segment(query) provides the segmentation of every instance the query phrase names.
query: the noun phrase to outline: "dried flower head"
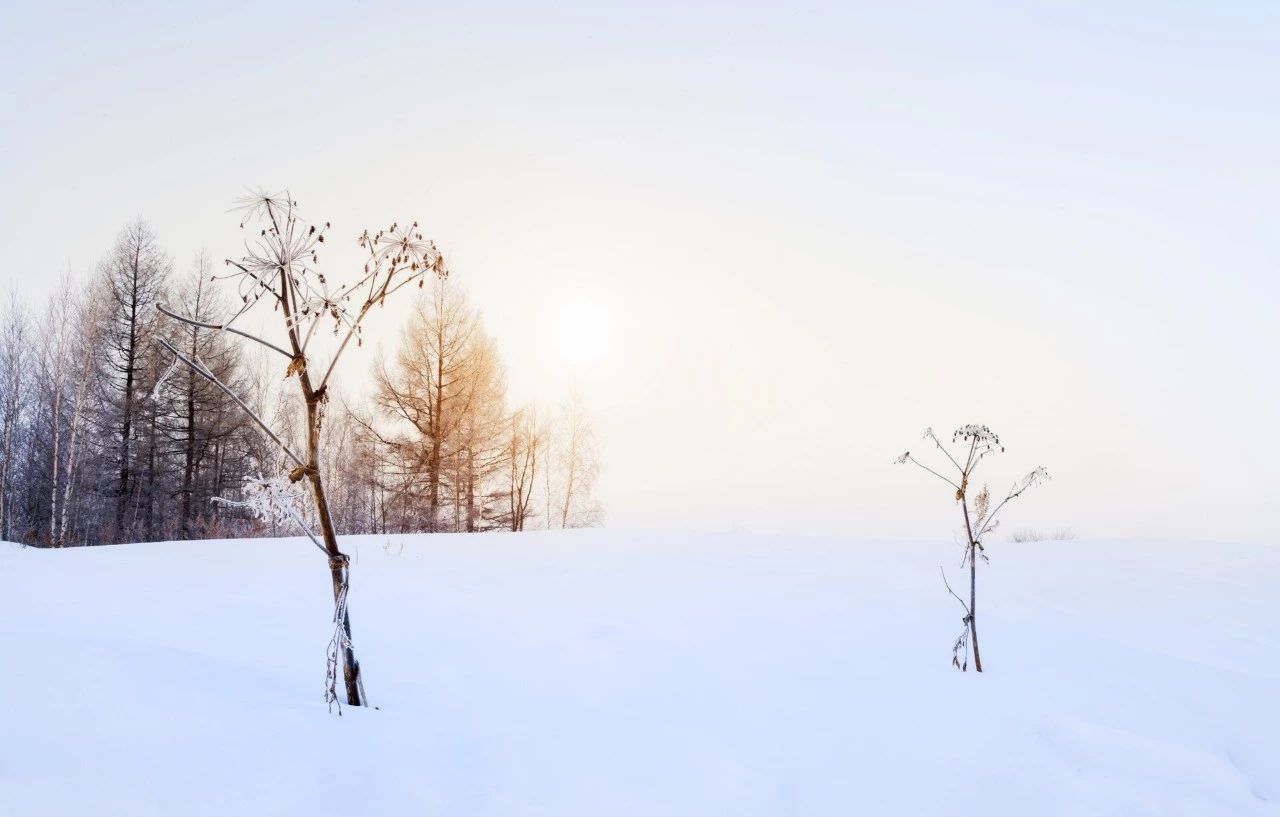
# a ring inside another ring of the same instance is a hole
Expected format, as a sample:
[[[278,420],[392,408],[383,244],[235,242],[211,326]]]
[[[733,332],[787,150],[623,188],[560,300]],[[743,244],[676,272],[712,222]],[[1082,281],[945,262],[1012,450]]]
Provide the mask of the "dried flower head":
[[[953,442],[969,442],[984,445],[1000,446],[999,438],[990,428],[984,425],[969,424],[958,428],[953,434]]]

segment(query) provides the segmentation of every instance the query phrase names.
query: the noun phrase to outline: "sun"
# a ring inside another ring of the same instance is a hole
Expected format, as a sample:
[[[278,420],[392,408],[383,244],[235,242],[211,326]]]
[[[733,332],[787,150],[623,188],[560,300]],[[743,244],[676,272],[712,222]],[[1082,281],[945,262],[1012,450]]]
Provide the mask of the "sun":
[[[587,363],[599,361],[608,353],[613,337],[612,319],[607,309],[598,304],[586,302],[573,302],[561,306],[556,315],[553,326],[553,339],[556,350],[562,359],[574,363]]]

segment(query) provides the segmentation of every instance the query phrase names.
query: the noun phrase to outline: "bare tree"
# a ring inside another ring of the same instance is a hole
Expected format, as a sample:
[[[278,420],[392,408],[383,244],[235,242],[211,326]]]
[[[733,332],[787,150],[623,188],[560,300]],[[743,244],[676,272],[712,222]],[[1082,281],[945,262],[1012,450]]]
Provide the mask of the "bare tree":
[[[599,524],[601,512],[593,494],[599,468],[592,425],[580,395],[575,393],[561,408],[559,417],[552,433],[551,442],[555,449],[554,465],[560,476],[560,487],[557,504],[560,528],[591,527]],[[548,463],[547,474],[553,470]],[[552,520],[547,519],[548,528]]]
[[[42,390],[39,414],[47,419],[49,439],[47,455],[49,482],[46,489],[48,501],[44,541],[54,546],[62,545],[66,522],[66,505],[70,500],[77,439],[84,415],[84,402],[91,363],[91,349],[81,342],[81,305],[69,272],[61,277],[45,311],[40,332],[41,343],[38,365]],[[69,444],[63,441],[69,435]]]
[[[129,503],[138,499],[137,473],[139,469],[133,443],[138,433],[137,429],[140,398],[151,390],[152,384],[145,382],[151,350],[146,342],[155,325],[153,307],[160,295],[171,268],[170,260],[160,247],[154,233],[141,219],[128,223],[117,238],[115,246],[99,267],[106,284],[106,305],[110,311],[106,350],[106,364],[115,432],[118,443],[117,460],[119,468],[115,517],[116,536],[124,538],[138,520],[125,518]]]
[[[514,532],[523,531],[528,517],[534,513],[530,507],[540,468],[545,468],[546,429],[532,406],[514,412],[510,419],[509,449],[508,454],[509,475],[508,488],[510,529]]]
[[[71,318],[78,348],[73,359],[74,395],[70,406],[69,435],[66,459],[66,475],[57,531],[51,544],[60,547],[66,545],[70,515],[78,468],[81,463],[83,441],[86,431],[89,402],[89,387],[96,372],[94,350],[100,347],[102,331],[100,313],[96,312],[87,292],[81,292],[77,301],[71,304]]]
[[[186,540],[195,536],[198,518],[202,512],[215,512],[219,506],[209,501],[231,485],[238,485],[248,473],[243,458],[232,457],[234,439],[245,431],[243,413],[220,389],[188,367],[181,377],[166,378],[167,384],[152,395],[164,405],[160,417],[160,429],[178,460],[179,483],[176,489],[178,503],[176,524],[179,537]],[[247,394],[239,349],[231,344],[232,335],[193,323],[180,323],[173,327],[168,339],[211,371],[217,380],[238,393]],[[198,322],[207,322],[228,311],[222,298],[209,286],[212,268],[208,255],[202,251],[196,257],[191,272],[178,283],[171,296],[182,313]]]
[[[447,274],[444,258],[433,243],[423,237],[416,222],[404,226],[396,224],[371,236],[366,230],[357,241],[367,254],[363,271],[349,284],[331,291],[318,266],[318,251],[328,227],[307,223],[298,216],[296,204],[286,193],[271,195],[260,192],[241,201],[246,223],[257,225],[258,234],[246,240],[246,256],[225,262],[232,270],[225,278],[236,282],[243,306],[221,323],[207,323],[160,306],[160,312],[187,324],[228,332],[253,341],[287,359],[286,378],[296,377],[305,413],[305,451],[298,455],[248,404],[203,363],[161,336],[156,340],[178,360],[220,387],[294,463],[287,477],[292,484],[306,479],[320,535],[319,542],[300,516],[293,516],[328,559],[335,603],[334,634],[329,646],[326,700],[336,702],[337,665],[341,665],[348,705],[366,705],[359,665],[354,654],[347,601],[350,560],[339,548],[324,486],[319,447],[329,384],[337,362],[354,337],[359,341],[363,321],[372,309],[398,290],[415,282],[421,287],[428,273],[443,279]],[[271,304],[280,317],[284,347],[232,325],[262,300]],[[319,365],[313,343],[320,325],[329,321],[338,341],[327,366]],[[289,502],[280,495],[278,478],[258,481],[259,491],[275,501]]]
[[[907,450],[896,462],[914,464],[948,484],[954,491],[954,500],[960,504],[964,523],[965,542],[961,567],[969,569],[969,599],[967,603],[951,587],[942,570],[944,584],[965,610],[964,629],[953,645],[952,663],[962,671],[967,670],[969,648],[972,647],[975,671],[983,672],[976,622],[976,563],[979,558],[988,561],[982,543],[983,538],[999,524],[998,515],[1008,503],[1031,487],[1049,478],[1047,471],[1040,466],[1013,484],[1007,496],[994,507],[990,507],[990,493],[985,486],[973,498],[971,509],[969,493],[974,472],[985,458],[1005,450],[998,438],[987,426],[967,425],[954,431],[952,444],[961,444],[960,457],[956,456],[939,441],[932,429],[925,429],[924,438],[931,441],[943,454],[950,465],[940,464],[941,472],[922,463]],[[943,474],[952,470],[956,476],[952,478]]]
[[[26,404],[28,384],[26,374],[29,363],[29,318],[16,292],[11,292],[0,323],[0,434],[0,540],[9,540],[12,535],[13,476],[17,459],[18,436]]]

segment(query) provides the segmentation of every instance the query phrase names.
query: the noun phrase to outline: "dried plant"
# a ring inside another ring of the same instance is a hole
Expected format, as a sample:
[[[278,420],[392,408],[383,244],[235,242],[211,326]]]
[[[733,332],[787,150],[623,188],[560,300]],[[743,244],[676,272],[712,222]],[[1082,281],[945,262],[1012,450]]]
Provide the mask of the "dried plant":
[[[946,578],[945,570],[940,569],[946,590],[964,607],[963,628],[953,645],[952,664],[963,671],[967,670],[970,647],[976,672],[983,672],[976,623],[976,565],[978,558],[988,561],[982,541],[999,526],[999,514],[1009,502],[1040,482],[1050,478],[1044,467],[1038,467],[1014,483],[1005,497],[992,509],[989,489],[985,486],[970,499],[970,485],[978,467],[985,458],[1005,451],[997,435],[986,426],[967,425],[955,430],[951,445],[959,445],[963,460],[942,444],[930,427],[923,434],[943,454],[950,465],[939,465],[940,471],[922,463],[908,451],[896,459],[897,464],[911,463],[944,481],[954,490],[954,500],[960,504],[963,516],[965,541],[961,567],[968,567],[970,583],[968,603],[953,590]],[[955,478],[947,476],[954,469]]]
[[[234,283],[242,305],[222,323],[206,323],[156,304],[161,313],[186,324],[230,333],[254,342],[286,358],[284,377],[296,378],[305,406],[306,450],[300,454],[197,356],[190,356],[161,336],[155,340],[189,369],[211,381],[236,403],[293,464],[284,483],[283,475],[251,481],[245,499],[260,514],[287,514],[312,540],[328,558],[335,602],[334,629],[327,657],[326,698],[331,705],[337,702],[337,667],[341,664],[348,705],[366,705],[360,668],[352,649],[350,618],[347,606],[350,559],[339,548],[325,493],[319,448],[330,379],[338,360],[354,336],[359,346],[363,320],[375,306],[383,305],[387,297],[411,283],[421,287],[429,274],[443,278],[449,274],[443,257],[432,241],[425,239],[415,221],[407,227],[397,223],[372,235],[366,230],[356,241],[368,253],[362,269],[352,282],[332,289],[319,267],[319,252],[330,226],[304,222],[289,194],[258,192],[241,199],[235,208],[243,214],[240,226],[257,232],[245,241],[245,253],[239,260],[226,259],[227,273],[213,278]],[[234,325],[255,306],[265,300],[279,316],[283,340],[276,343]],[[320,531],[317,537],[294,504],[295,495],[287,486],[306,480]],[[320,363],[312,344],[320,326],[329,325],[338,342],[326,365]]]
[[[1015,543],[1027,543],[1050,542],[1074,540],[1078,537],[1072,528],[1059,528],[1050,532],[1033,529],[1023,529],[1012,532],[1008,537],[1008,541]]]

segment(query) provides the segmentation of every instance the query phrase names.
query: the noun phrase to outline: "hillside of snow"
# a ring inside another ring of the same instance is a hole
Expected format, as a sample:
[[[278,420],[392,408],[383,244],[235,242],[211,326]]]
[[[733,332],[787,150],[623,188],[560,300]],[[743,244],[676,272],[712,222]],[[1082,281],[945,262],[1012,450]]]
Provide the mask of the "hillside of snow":
[[[1280,815],[1280,547],[1121,541],[994,544],[980,576],[979,623],[986,674],[960,674],[947,663],[963,612],[940,584],[939,564],[959,580],[957,546],[716,535],[580,531],[530,534],[357,537],[343,540],[353,559],[351,602],[355,642],[373,709],[328,714],[321,695],[332,605],[326,564],[300,539],[148,544],[55,551],[0,547],[0,816],[52,815],[344,815],[528,815],[606,817],[797,815]]]

